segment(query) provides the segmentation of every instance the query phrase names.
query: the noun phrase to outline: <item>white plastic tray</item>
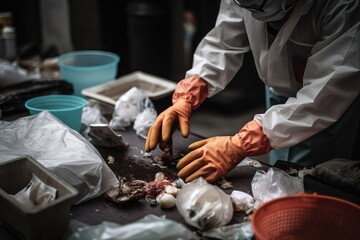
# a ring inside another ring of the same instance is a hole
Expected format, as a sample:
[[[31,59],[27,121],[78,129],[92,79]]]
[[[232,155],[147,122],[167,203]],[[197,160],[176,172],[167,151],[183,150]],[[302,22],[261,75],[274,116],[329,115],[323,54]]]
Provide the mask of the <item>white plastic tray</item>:
[[[152,99],[158,99],[166,96],[172,94],[176,87],[176,83],[169,80],[138,71],[121,77],[110,82],[103,84],[98,85],[88,88],[82,90],[82,95],[107,103],[114,105],[121,95],[125,93],[133,87],[136,87],[142,90]]]

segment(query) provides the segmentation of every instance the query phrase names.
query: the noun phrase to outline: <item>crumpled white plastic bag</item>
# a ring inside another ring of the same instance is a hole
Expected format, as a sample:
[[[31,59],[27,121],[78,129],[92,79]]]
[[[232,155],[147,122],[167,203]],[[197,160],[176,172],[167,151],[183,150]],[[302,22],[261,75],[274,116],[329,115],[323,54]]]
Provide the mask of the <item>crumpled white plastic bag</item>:
[[[115,130],[122,130],[126,127],[130,126],[134,121],[134,128],[138,136],[145,138],[147,134],[149,129],[154,122],[157,116],[157,113],[152,102],[148,96],[140,89],[136,87],[133,87],[124,94],[117,100],[113,114],[113,117],[108,125]]]
[[[156,119],[157,115],[157,113],[155,109],[153,108],[147,108],[139,114],[137,116],[135,120],[133,128],[135,129],[137,135],[145,139],[151,126],[152,126]]]
[[[0,162],[5,162],[14,158],[26,155],[31,156],[47,168],[51,170],[79,191],[79,198],[78,203],[100,195],[109,189],[116,186],[119,183],[116,177],[109,167],[105,163],[97,149],[77,132],[67,126],[49,112],[45,111],[37,115],[20,118],[12,122],[0,121]]]
[[[261,204],[271,200],[277,198],[289,195],[297,194],[303,192],[304,192],[304,188],[302,180],[300,178],[291,176],[285,172],[280,169],[276,168],[269,168],[267,172],[262,170],[258,170],[253,177],[251,185],[254,198],[256,201],[256,208]]]
[[[177,208],[187,223],[199,229],[204,230],[226,225],[232,219],[233,213],[233,208],[231,200],[229,196],[219,188],[206,182],[202,177],[201,177],[189,183],[184,185],[177,195],[176,200],[176,204]]]
[[[246,211],[249,209],[250,209],[254,208],[255,202],[255,200],[251,195],[241,191],[235,190],[230,195],[235,209],[238,211]]]
[[[86,240],[90,239],[105,240],[111,239],[116,240],[145,240],[149,239],[164,240],[171,240],[175,239],[180,240],[194,240],[198,239],[192,232],[181,224],[165,218],[149,214],[143,218],[135,222],[124,225],[120,225],[115,223],[105,221],[98,225],[84,227],[79,229],[68,238],[68,240]]]

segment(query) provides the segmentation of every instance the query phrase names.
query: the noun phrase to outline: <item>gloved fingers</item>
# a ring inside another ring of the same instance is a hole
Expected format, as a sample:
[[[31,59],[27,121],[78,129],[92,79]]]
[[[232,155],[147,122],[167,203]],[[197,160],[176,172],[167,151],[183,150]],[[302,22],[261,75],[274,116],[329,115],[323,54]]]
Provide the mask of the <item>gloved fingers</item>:
[[[179,178],[185,179],[189,176],[193,174],[195,172],[202,168],[206,163],[201,159],[196,159],[182,168],[178,173]]]
[[[194,151],[190,152],[186,155],[178,162],[176,167],[180,170],[189,164],[197,159],[199,159],[201,158],[203,154],[202,151]]]
[[[158,118],[153,125],[149,130],[146,140],[145,147],[145,151],[148,152],[156,148],[157,143],[158,145],[161,130],[162,124],[162,116],[160,119]]]
[[[188,137],[189,133],[189,120],[187,118],[179,116],[179,125],[181,133],[183,137]]]
[[[176,114],[170,113],[169,114],[165,114],[162,121],[162,135],[161,133],[162,139],[165,143],[166,142],[168,141],[173,132],[175,119],[176,118]]]
[[[170,137],[167,141],[162,140],[164,139],[159,139],[159,148],[164,151],[167,147],[168,148],[172,149],[172,137]],[[172,132],[171,135],[172,136]]]
[[[150,138],[152,129],[150,128],[148,132],[148,133],[145,144],[145,150],[146,152],[150,152],[152,150],[150,146],[150,142],[151,142]]]
[[[185,178],[184,182],[188,183],[200,177],[202,177],[206,179],[208,176],[212,176],[216,170],[217,169],[210,165],[206,165],[201,168],[197,170],[197,171]]]
[[[212,141],[213,138],[208,138],[206,139],[205,139],[195,142],[188,146],[188,147],[190,150],[194,150],[203,146],[211,141]]]
[[[216,169],[214,172],[213,172],[204,179],[209,183],[214,183],[220,179],[222,177]]]

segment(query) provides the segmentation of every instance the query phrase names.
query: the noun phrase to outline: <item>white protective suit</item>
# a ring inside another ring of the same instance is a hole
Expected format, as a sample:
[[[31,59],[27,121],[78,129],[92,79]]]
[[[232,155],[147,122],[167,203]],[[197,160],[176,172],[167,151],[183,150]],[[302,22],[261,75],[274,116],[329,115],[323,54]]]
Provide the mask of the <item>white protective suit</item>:
[[[216,26],[207,34],[199,45],[194,55],[193,68],[187,72],[187,76],[198,75],[209,84],[208,92],[210,97],[222,90],[232,79],[242,64],[244,53],[251,49],[259,76],[275,95],[288,98],[285,104],[275,105],[270,108],[263,114],[255,115],[255,119],[261,122],[264,132],[270,140],[272,148],[279,149],[293,146],[321,131],[337,121],[360,94],[360,55],[359,48],[360,40],[359,29],[360,9],[358,0],[340,0],[336,1],[316,0],[299,0],[287,20],[282,26],[269,48],[269,34],[267,30],[267,23],[255,19],[249,11],[236,5],[232,0],[222,0]]]

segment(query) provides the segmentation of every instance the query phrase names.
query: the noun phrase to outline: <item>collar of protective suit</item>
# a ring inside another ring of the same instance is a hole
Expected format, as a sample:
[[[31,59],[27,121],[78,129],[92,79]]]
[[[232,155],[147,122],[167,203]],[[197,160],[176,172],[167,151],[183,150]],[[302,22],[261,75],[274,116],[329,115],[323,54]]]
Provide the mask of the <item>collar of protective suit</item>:
[[[244,21],[247,28],[252,30],[247,32],[253,55],[259,59],[259,67],[258,65],[259,74],[263,81],[269,85],[279,88],[289,88],[291,83],[288,81],[278,81],[278,79],[290,79],[289,71],[276,71],[276,68],[273,68],[274,64],[282,64],[285,69],[289,69],[289,66],[287,50],[284,46],[289,38],[292,32],[302,15],[306,14],[312,6],[315,0],[299,0],[296,4],[289,18],[280,29],[270,47],[268,41],[267,23],[256,19],[252,16],[250,11],[244,10]]]

